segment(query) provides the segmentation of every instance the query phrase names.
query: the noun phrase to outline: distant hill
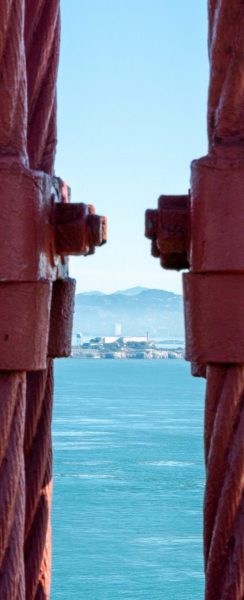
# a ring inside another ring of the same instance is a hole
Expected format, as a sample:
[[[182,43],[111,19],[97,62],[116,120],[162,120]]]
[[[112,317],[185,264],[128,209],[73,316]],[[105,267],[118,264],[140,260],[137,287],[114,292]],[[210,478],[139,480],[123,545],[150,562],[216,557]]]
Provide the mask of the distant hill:
[[[131,288],[125,290],[119,291],[114,292],[112,295],[116,295],[121,294],[127,296],[134,296],[139,294],[144,291],[148,291],[148,288],[144,288],[139,286]]]
[[[158,289],[150,289],[137,287],[109,294],[94,291],[76,294],[76,298],[73,334],[81,333],[85,336],[92,336],[115,335],[115,324],[121,324],[122,328],[122,335],[144,335],[148,332],[150,338],[157,337],[177,337],[184,338],[183,313],[183,303],[182,296],[174,293]]]

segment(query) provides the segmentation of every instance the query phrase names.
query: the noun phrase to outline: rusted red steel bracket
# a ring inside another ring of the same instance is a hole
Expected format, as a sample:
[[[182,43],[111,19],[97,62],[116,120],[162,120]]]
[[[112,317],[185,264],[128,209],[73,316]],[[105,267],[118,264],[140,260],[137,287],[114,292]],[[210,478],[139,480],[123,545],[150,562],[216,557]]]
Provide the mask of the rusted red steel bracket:
[[[208,363],[235,363],[240,364],[244,362],[244,325],[243,314],[244,292],[244,239],[243,235],[244,219],[242,207],[244,190],[244,174],[243,165],[240,160],[232,160],[231,165],[225,157],[207,156],[192,162],[191,190],[188,196],[160,196],[157,210],[146,210],[145,234],[152,242],[152,254],[159,257],[163,267],[178,270],[190,268],[190,272],[183,275],[186,340],[186,359],[192,362],[194,375],[205,375],[204,365]]]
[[[186,359],[192,363],[192,375],[207,377],[205,420],[205,443],[206,485],[204,501],[204,548],[206,583],[205,600],[225,599],[242,600],[244,587],[243,534],[243,456],[243,375],[244,353],[244,321],[243,317],[244,295],[244,213],[243,209],[244,187],[244,163],[241,155],[231,149],[234,155],[212,153],[192,162],[191,191],[189,197],[160,197],[158,210],[146,212],[146,235],[153,241],[153,254],[160,256],[162,265],[168,268],[186,269],[190,267],[190,272],[183,274],[186,344]]]
[[[14,159],[5,158],[0,161],[0,184],[1,206],[0,232],[1,246],[0,279],[0,299],[1,309],[0,332],[0,370],[29,371],[45,369],[47,356],[56,357],[70,355],[75,286],[75,280],[68,278],[68,255],[87,255],[93,253],[96,247],[106,243],[106,219],[95,214],[93,207],[82,204],[70,204],[70,191],[61,180],[41,172],[30,170]]]
[[[155,258],[159,258],[161,266],[166,269],[179,271],[189,269],[190,263],[191,208],[191,192],[189,191],[188,195],[163,195],[159,197],[157,209],[148,209],[145,214],[145,236],[151,240],[151,253]],[[206,372],[205,365],[192,360],[192,374],[196,376],[201,376],[205,377]]]
[[[151,252],[153,256],[160,259],[161,266],[167,269],[181,270],[189,267],[188,257],[189,227],[189,196],[185,195],[171,196],[161,195],[158,201],[158,209],[147,209],[146,214],[145,234],[152,242]]]

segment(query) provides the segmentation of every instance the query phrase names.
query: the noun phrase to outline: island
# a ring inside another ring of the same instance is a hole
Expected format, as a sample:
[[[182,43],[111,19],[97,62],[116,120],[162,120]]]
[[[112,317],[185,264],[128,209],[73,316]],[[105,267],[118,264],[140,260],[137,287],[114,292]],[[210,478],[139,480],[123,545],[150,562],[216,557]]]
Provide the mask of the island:
[[[116,336],[107,336],[103,337],[95,337],[86,342],[77,344],[72,347],[72,352],[71,356],[74,358],[93,359],[178,359],[184,359],[184,349],[182,346],[170,348],[164,347],[166,343],[160,342],[156,343],[153,341],[148,339],[148,336],[136,336],[132,337]]]

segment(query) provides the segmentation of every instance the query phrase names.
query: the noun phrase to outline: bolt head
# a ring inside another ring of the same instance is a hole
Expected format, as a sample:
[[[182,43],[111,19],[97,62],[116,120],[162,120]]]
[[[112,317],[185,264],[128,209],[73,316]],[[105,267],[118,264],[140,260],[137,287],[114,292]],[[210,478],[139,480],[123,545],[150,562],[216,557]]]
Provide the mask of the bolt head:
[[[145,213],[145,235],[148,239],[152,240],[156,240],[158,231],[158,210],[156,209],[147,209]]]
[[[189,234],[189,198],[187,195],[175,196],[164,196],[159,197],[157,210],[147,210],[145,217],[145,236],[152,240],[152,255],[156,257],[160,257],[161,266],[167,269],[180,270],[189,268],[188,256]]]
[[[100,246],[106,243],[107,239],[107,222],[106,217],[97,215],[93,213],[87,217],[87,224],[89,232],[88,237],[89,235],[89,245],[91,248]]]
[[[206,364],[196,363],[198,362],[192,362],[191,365],[191,373],[193,377],[197,377],[206,378],[207,376],[207,368]]]
[[[56,253],[63,256],[72,255],[80,255],[88,253],[89,248],[87,232],[87,218],[89,214],[89,210],[87,205],[82,203],[69,203],[60,203],[55,204],[55,214],[54,218],[55,226],[55,245]]]

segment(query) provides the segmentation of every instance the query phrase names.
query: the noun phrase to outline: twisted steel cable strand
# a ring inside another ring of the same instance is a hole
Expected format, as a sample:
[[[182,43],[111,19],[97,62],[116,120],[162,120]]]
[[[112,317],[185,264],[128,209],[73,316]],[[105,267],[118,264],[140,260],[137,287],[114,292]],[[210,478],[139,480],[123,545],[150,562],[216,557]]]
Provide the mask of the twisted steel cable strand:
[[[204,537],[206,576],[206,600],[242,600],[244,596],[244,505],[243,500],[244,484],[244,366],[228,366],[210,365],[207,370],[207,384],[205,418],[205,447],[207,478],[205,494],[204,517]]]
[[[26,377],[24,373],[10,372],[0,372],[0,379],[0,598],[4,600],[25,600],[25,578],[23,552],[25,516],[25,481],[23,448],[26,400]],[[17,160],[27,165],[26,139],[27,131],[27,93],[24,38],[24,13],[25,5],[24,0],[2,0],[0,6],[0,161],[9,162]]]
[[[26,600],[42,598],[49,598],[50,583],[51,550],[50,527],[51,497],[52,489],[52,462],[51,429],[53,387],[53,361],[48,359],[48,369],[38,372],[32,372],[27,375],[27,402],[25,436],[24,444],[26,476],[26,510],[25,533],[25,559],[26,581]]]
[[[1,394],[0,403],[0,598],[4,600],[25,600],[25,577],[23,551],[25,515],[25,481],[23,448],[25,413],[25,407],[26,385],[25,374],[0,374],[0,390]]]
[[[59,0],[26,0],[25,41],[28,84],[28,153],[31,168],[43,171],[50,174],[53,172],[57,138],[56,124],[57,116],[56,85],[59,55],[60,35],[60,5]]]
[[[204,545],[206,580],[205,600],[243,600],[244,596],[244,365],[217,365],[212,364],[207,366],[207,380],[205,422],[205,457],[207,478],[204,505]],[[244,6],[243,0],[209,0],[209,36],[210,80],[208,110],[209,154],[213,157],[217,155],[229,161],[229,166],[237,159],[242,166],[243,159],[244,125]]]
[[[26,72],[25,59],[24,32],[24,20],[25,0],[1,0],[0,7],[0,108],[0,153],[1,157],[8,156],[18,156],[21,160],[26,162],[27,110]]]
[[[51,550],[51,528],[52,462],[51,429],[53,389],[53,361],[49,358],[46,370],[27,374],[27,406],[25,436],[26,500],[25,552],[26,600],[43,600],[49,598],[50,590]],[[28,88],[28,128],[27,143],[30,167],[36,170],[41,170],[51,175],[53,174],[57,138],[56,129],[57,108],[56,103],[56,84],[59,53],[60,31],[60,0],[26,0],[25,38]]]
[[[244,88],[243,84],[244,72],[244,5],[242,0],[209,0],[209,47],[210,69],[210,80],[208,104],[208,130],[210,150],[215,151],[219,145],[231,146],[233,153],[233,146],[241,148],[244,143]]]

